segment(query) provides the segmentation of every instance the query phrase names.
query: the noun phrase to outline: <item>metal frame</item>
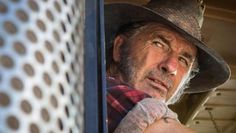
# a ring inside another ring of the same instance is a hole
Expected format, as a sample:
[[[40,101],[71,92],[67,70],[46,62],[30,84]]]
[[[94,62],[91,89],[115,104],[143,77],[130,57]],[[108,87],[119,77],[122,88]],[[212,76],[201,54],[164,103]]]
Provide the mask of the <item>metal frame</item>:
[[[85,103],[85,133],[107,133],[106,114],[106,89],[105,66],[105,45],[104,36],[105,38],[104,31],[104,4],[103,0],[86,0],[85,3],[85,43],[84,47],[85,55],[85,93],[84,97]]]

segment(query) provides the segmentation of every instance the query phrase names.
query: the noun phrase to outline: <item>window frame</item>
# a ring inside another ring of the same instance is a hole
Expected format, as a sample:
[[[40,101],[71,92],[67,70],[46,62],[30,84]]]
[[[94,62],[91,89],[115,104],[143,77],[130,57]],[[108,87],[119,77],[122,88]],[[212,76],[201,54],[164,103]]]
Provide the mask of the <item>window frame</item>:
[[[85,42],[84,49],[84,78],[85,82],[84,86],[85,90],[84,96],[85,114],[84,121],[85,129],[85,133],[107,133],[106,112],[106,78],[105,55],[105,44],[104,21],[104,0],[85,0],[85,39],[84,44]]]

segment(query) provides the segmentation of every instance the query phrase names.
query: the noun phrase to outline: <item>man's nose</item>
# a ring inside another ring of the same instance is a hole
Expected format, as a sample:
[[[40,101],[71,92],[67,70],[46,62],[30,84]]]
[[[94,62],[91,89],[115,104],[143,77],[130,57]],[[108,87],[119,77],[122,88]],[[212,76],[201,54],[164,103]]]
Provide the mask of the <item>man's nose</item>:
[[[168,57],[161,62],[160,66],[159,66],[161,71],[164,73],[174,76],[177,74],[178,62],[178,58],[174,56],[170,57]]]

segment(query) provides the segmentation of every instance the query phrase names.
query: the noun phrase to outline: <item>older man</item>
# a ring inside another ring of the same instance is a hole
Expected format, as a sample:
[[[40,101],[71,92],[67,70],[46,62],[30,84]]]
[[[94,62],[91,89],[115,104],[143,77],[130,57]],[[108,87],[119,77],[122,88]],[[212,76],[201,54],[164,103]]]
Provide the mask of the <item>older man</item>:
[[[176,102],[180,96],[184,91],[194,93],[208,91],[217,86],[225,82],[229,77],[230,71],[227,65],[219,55],[211,49],[205,46],[201,39],[200,29],[202,21],[203,5],[195,0],[151,0],[147,5],[142,6],[120,3],[106,5],[105,9],[106,29],[106,44],[109,49],[107,54],[108,104],[108,113],[109,133],[116,129],[115,132],[168,132],[174,130],[177,132],[189,132],[191,131],[179,123],[174,113],[168,109],[167,105]],[[126,106],[126,102],[131,104]]]

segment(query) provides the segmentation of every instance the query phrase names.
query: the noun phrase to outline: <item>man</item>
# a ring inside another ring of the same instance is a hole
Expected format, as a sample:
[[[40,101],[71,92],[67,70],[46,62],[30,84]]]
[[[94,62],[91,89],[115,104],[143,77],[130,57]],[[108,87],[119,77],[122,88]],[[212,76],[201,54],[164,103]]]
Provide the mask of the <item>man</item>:
[[[177,132],[192,132],[179,123],[174,113],[168,109],[166,105],[175,103],[183,92],[194,93],[208,91],[223,83],[229,78],[230,72],[229,67],[219,55],[211,49],[206,46],[201,41],[200,26],[201,28],[204,6],[195,0],[151,0],[146,6],[140,6],[121,3],[105,5],[106,44],[109,49],[107,55],[108,109],[108,116],[109,132],[142,132],[168,132],[174,130]],[[126,105],[127,101],[130,106]]]

